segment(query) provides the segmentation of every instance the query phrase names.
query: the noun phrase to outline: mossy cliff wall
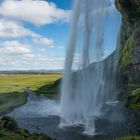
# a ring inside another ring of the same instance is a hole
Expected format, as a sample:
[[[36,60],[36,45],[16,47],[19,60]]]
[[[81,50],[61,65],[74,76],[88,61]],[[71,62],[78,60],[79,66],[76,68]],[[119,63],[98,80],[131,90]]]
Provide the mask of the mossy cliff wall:
[[[140,108],[140,0],[116,0],[115,3],[116,7],[120,12],[122,15],[122,20],[120,32],[120,61],[119,66],[122,84],[122,92],[123,90],[122,96],[123,100],[125,100],[126,105],[132,108],[137,109],[139,110]]]

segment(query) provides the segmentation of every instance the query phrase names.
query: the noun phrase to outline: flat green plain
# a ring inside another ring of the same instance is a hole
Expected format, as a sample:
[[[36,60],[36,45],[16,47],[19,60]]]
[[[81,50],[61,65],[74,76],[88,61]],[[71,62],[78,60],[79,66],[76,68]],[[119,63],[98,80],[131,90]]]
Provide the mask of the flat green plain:
[[[0,94],[2,93],[17,92],[21,92],[25,91],[23,89],[24,87],[28,87],[31,89],[29,90],[35,91],[42,87],[43,86],[47,85],[52,84],[63,75],[59,74],[41,74],[43,75],[39,74],[13,74],[9,75],[5,74],[1,74],[0,77]]]

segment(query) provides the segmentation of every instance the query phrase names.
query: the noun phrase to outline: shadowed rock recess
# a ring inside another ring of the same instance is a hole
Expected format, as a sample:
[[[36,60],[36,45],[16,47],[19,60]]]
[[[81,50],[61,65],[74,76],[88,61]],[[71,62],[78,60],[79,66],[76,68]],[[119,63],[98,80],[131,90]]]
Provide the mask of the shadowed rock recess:
[[[126,106],[137,110],[140,110],[140,0],[116,0],[115,3],[116,7],[120,12],[122,15],[122,20],[120,32],[120,60],[119,65],[121,81],[121,92],[122,90],[121,96],[124,101]]]

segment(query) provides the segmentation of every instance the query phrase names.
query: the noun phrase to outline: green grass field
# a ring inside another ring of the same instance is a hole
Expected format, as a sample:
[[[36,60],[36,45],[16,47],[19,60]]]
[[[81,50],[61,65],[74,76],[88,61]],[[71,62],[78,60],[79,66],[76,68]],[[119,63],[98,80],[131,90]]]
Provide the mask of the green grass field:
[[[13,75],[0,75],[0,95],[1,93],[18,92],[23,92],[23,88],[28,86],[32,91],[35,91],[42,87],[46,85],[48,85],[52,84],[62,76],[59,74],[45,74],[41,75],[37,74],[15,74]]]
[[[24,87],[29,87],[31,91],[33,91],[37,93],[46,95],[50,94],[54,94],[58,92],[59,79],[63,76],[59,74],[41,74],[43,75],[35,74],[15,74],[11,75],[5,74],[7,75],[1,74],[0,77],[0,115],[8,111],[13,108],[23,104],[26,103],[27,97],[27,93],[24,92]]]

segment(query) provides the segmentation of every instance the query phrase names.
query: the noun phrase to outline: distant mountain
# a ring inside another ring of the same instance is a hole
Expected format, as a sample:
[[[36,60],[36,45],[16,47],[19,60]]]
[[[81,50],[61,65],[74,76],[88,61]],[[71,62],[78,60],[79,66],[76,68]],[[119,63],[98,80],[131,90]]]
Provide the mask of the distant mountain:
[[[58,73],[63,74],[63,71],[65,70],[61,69],[49,70],[43,69],[39,69],[41,70],[8,70],[0,71],[0,74],[41,74],[54,73]]]

